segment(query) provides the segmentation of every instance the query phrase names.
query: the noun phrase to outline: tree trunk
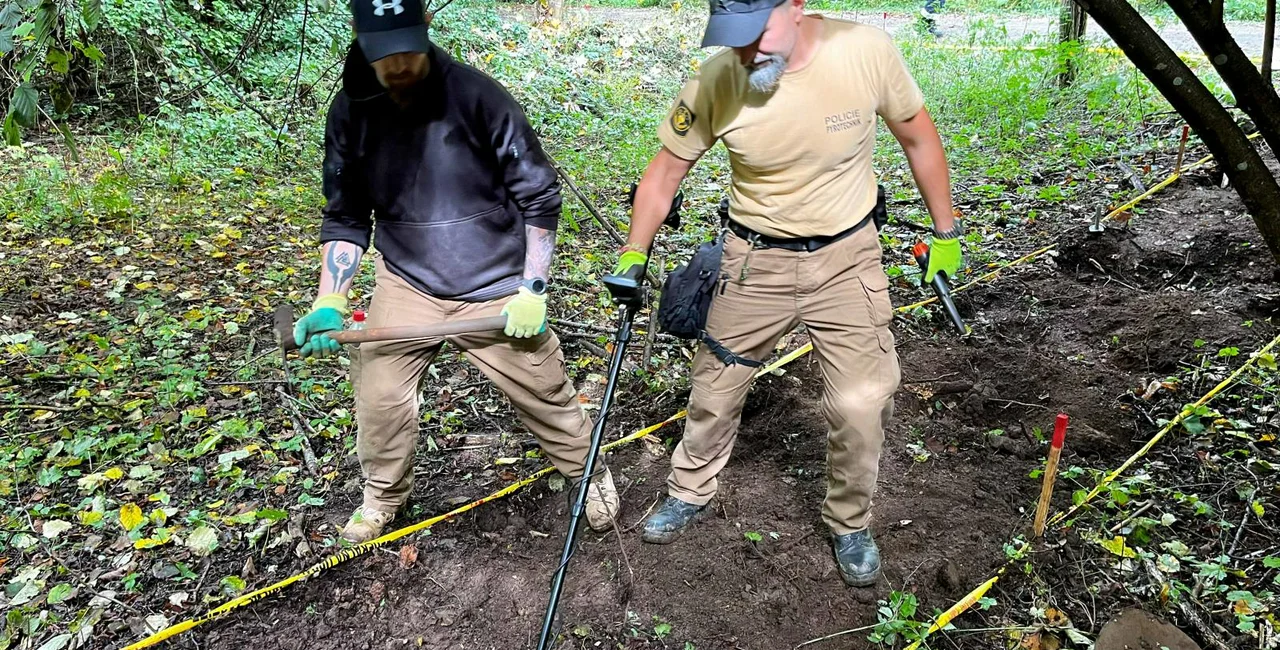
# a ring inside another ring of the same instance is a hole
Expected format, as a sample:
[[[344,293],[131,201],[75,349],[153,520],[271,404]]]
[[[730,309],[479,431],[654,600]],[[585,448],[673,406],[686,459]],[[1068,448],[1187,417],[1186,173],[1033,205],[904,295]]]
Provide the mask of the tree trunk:
[[[1280,157],[1280,99],[1273,88],[1263,82],[1258,71],[1221,22],[1215,22],[1207,8],[1196,0],[1167,0],[1167,4],[1174,10],[1197,41],[1235,97],[1236,103],[1254,122],[1273,152]]]
[[[1272,73],[1272,60],[1275,35],[1276,13],[1276,0],[1267,0],[1264,33],[1264,39],[1262,55],[1261,72],[1264,81],[1273,88]],[[1280,152],[1272,151],[1280,157]]]
[[[1257,151],[1217,99],[1126,0],[1077,0],[1099,26],[1106,31],[1131,61],[1154,85],[1202,139],[1232,182],[1259,229],[1276,263],[1280,265],[1280,187],[1267,169]]]
[[[1074,0],[1062,0],[1059,21],[1059,44],[1081,41],[1084,36],[1087,16],[1081,7],[1076,4]],[[1071,56],[1066,56],[1062,69],[1058,77],[1058,85],[1065,88],[1074,82],[1077,72],[1076,60]]]

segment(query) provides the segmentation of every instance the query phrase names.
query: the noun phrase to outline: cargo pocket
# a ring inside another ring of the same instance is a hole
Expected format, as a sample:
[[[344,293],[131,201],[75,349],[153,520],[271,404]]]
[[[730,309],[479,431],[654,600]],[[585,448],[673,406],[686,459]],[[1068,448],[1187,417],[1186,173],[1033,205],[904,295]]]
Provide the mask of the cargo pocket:
[[[541,344],[537,348],[522,353],[528,363],[529,381],[528,389],[542,400],[550,400],[556,397],[566,382],[566,365],[562,346],[558,342]],[[551,337],[550,331],[541,336]]]
[[[893,312],[889,290],[889,281],[881,267],[877,266],[865,271],[858,276],[867,300],[868,312],[870,314],[878,342],[882,352],[889,353],[893,348],[893,342],[889,327],[893,318]]]

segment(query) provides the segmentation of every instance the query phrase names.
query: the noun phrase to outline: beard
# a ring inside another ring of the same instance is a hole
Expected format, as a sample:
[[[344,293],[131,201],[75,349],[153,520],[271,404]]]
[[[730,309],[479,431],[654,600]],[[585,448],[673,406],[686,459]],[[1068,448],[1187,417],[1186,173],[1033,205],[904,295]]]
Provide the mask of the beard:
[[[749,68],[748,85],[754,91],[764,93],[772,93],[778,85],[787,65],[787,61],[782,55],[772,54],[759,59]]]

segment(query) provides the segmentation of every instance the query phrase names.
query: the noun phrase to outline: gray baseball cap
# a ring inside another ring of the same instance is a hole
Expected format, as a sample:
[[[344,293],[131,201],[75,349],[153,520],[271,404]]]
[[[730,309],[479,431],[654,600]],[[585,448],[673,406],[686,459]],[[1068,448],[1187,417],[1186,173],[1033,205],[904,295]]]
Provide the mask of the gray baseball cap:
[[[788,0],[710,0],[710,15],[702,43],[702,47],[720,46],[735,47],[745,46],[755,41],[762,34],[772,10]]]

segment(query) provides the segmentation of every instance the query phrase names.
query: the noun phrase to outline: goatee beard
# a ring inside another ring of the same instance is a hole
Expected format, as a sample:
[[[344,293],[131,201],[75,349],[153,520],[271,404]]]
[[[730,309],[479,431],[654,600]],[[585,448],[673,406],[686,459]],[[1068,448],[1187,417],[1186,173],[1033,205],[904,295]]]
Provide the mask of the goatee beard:
[[[779,54],[772,54],[762,61],[755,64],[749,71],[748,80],[749,87],[756,92],[765,93],[771,93],[776,90],[787,64],[786,60]]]

